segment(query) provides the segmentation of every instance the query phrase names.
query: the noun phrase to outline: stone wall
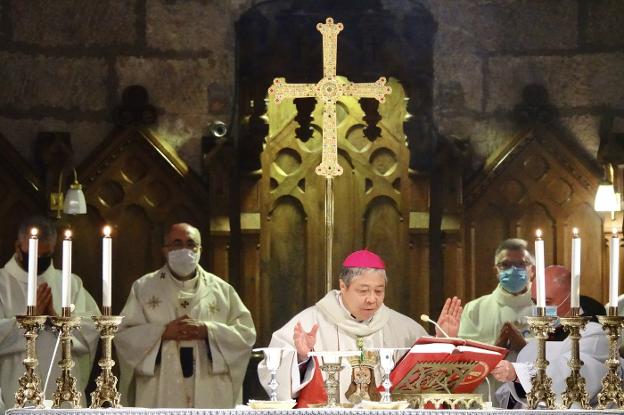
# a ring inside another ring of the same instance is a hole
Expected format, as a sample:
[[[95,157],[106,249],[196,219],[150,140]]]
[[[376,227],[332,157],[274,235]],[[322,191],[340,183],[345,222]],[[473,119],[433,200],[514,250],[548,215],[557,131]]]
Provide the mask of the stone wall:
[[[470,137],[478,155],[487,156],[515,133],[509,117],[515,104],[519,102],[522,89],[526,84],[537,83],[544,84],[549,93],[551,102],[558,108],[562,123],[591,156],[595,157],[599,142],[598,126],[601,116],[608,112],[620,117],[624,116],[624,0],[428,0],[428,5],[438,23],[438,31],[435,47],[435,118],[438,126],[445,134]]]
[[[110,114],[125,87],[136,83],[146,86],[161,116],[155,131],[169,140],[196,171],[200,168],[199,139],[213,119],[228,120],[233,82],[233,21],[256,0],[0,0],[0,131],[28,160],[32,161],[32,144],[39,130],[62,130],[71,132],[77,158],[80,162],[111,130]],[[435,51],[435,118],[440,130],[446,134],[471,138],[480,156],[487,156],[514,133],[508,116],[527,83],[543,83],[549,90],[552,102],[559,108],[564,123],[592,157],[596,154],[598,119],[607,111],[624,117],[624,0],[421,0],[429,7],[438,23]],[[385,7],[394,8],[392,0],[381,0]]]
[[[122,90],[131,84],[142,84],[149,91],[152,104],[156,106],[160,114],[156,132],[171,142],[185,160],[197,171],[200,167],[200,138],[212,120],[229,118],[233,73],[234,22],[252,0],[36,0],[20,1],[0,0],[0,131],[26,159],[33,162],[32,145],[38,131],[62,130],[70,132],[78,163],[112,130],[111,117],[112,108],[119,104]]]

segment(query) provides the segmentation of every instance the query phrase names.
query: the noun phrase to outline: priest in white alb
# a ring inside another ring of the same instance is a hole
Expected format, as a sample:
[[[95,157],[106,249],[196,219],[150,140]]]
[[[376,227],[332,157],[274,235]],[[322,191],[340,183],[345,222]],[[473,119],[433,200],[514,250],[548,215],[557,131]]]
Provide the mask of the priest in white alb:
[[[529,341],[517,356],[516,362],[501,361],[491,373],[499,381],[506,382],[497,391],[496,395],[503,408],[524,408],[526,404],[526,393],[531,390],[531,377],[535,370],[534,365],[537,355],[537,343],[534,339]],[[589,320],[581,333],[579,348],[580,357],[583,362],[580,372],[586,382],[586,391],[592,404],[601,387],[601,381],[606,373],[605,361],[608,357],[608,340],[600,324]],[[570,371],[568,364],[572,351],[572,343],[558,321],[546,344],[546,357],[549,362],[546,373],[552,378],[552,389],[556,396],[556,401],[561,404],[561,393],[566,389],[566,379],[569,375]],[[564,317],[570,315],[571,311],[570,301],[571,287],[570,272],[561,266],[551,266],[546,268],[545,294],[547,306],[555,306],[557,316]],[[580,315],[585,314],[581,304]]]
[[[15,253],[0,271],[0,386],[2,397],[7,408],[13,407],[19,378],[24,374],[25,342],[22,329],[17,326],[15,316],[26,313],[28,272],[29,239],[31,227],[37,228],[39,237],[38,250],[38,265],[36,315],[61,315],[61,306],[62,276],[60,271],[53,266],[52,259],[57,240],[55,224],[45,217],[32,217],[23,222],[19,228]],[[71,370],[78,382],[77,387],[82,393],[82,405],[86,403],[84,393],[91,370],[97,348],[99,337],[91,316],[100,314],[97,304],[83,286],[79,276],[72,275],[71,284],[71,301],[74,306],[73,314],[82,317],[80,329],[72,331],[72,355],[77,365]],[[61,359],[60,346],[55,359],[52,356],[58,335],[47,325],[39,334],[37,341],[38,369],[44,383],[49,367],[52,366],[52,372],[46,387],[46,396],[50,397],[56,389],[55,382],[60,373],[57,362]]]
[[[204,270],[198,263],[201,252],[201,237],[198,229],[186,223],[172,225],[166,236],[163,251],[167,262],[162,268],[135,280],[122,314],[125,318],[115,341],[121,369],[121,390],[132,395],[128,400],[130,404],[139,407],[216,408],[232,408],[242,400],[242,384],[256,335],[251,315],[232,286],[218,277]]]
[[[355,351],[383,347],[410,348],[417,338],[428,335],[424,328],[412,319],[389,308],[383,304],[387,279],[383,261],[379,256],[369,250],[360,250],[349,255],[343,262],[343,269],[339,277],[339,289],[331,291],[313,306],[304,310],[291,319],[288,323],[273,334],[269,347],[285,348],[277,375],[279,400],[297,398],[299,407],[321,402],[325,399],[321,376],[317,361],[308,355],[310,351]],[[460,299],[454,298],[446,301],[438,322],[451,337],[457,334],[462,309]],[[340,398],[342,402],[348,401],[345,394],[351,381],[351,370],[348,368],[340,372]],[[258,367],[259,376],[263,386],[268,385],[269,373],[263,360]],[[375,376],[378,385],[381,378],[377,366]]]
[[[531,297],[531,286],[534,275],[534,260],[528,249],[526,241],[515,238],[505,240],[497,247],[494,258],[494,271],[497,275],[498,283],[493,292],[466,303],[462,317],[458,335],[462,338],[473,340],[508,348],[513,358],[524,344],[522,337],[518,338],[509,336],[508,326],[522,327],[521,334],[529,335],[528,328],[524,322],[524,317],[531,315],[533,303]]]

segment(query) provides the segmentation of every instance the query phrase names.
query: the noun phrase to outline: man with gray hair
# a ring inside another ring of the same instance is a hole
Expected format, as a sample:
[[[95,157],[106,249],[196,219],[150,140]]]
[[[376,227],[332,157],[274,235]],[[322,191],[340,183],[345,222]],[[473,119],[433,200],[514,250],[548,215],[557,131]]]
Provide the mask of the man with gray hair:
[[[313,306],[304,310],[291,319],[287,324],[273,334],[269,347],[285,348],[277,375],[279,400],[297,398],[298,407],[303,407],[326,400],[317,361],[309,356],[310,351],[362,351],[381,347],[410,348],[418,338],[427,335],[425,329],[412,319],[383,305],[387,280],[383,260],[371,251],[361,250],[352,253],[344,260],[339,282],[339,290],[332,290]],[[446,301],[438,322],[450,336],[456,336],[462,309],[460,300],[455,297]],[[342,370],[340,374],[340,390],[346,392],[351,382],[351,370]],[[270,375],[264,360],[257,366],[262,385],[267,385]],[[377,366],[373,379],[382,379]],[[342,394],[339,399],[344,402],[353,399]]]
[[[26,313],[26,297],[28,276],[29,238],[32,227],[38,230],[37,288],[36,315],[61,315],[62,272],[55,268],[52,259],[57,240],[56,225],[49,219],[38,215],[28,219],[20,225],[15,246],[15,253],[0,271],[0,384],[3,399],[7,407],[13,407],[19,377],[24,373],[25,343],[22,330],[17,326],[15,316]],[[91,316],[100,314],[97,304],[83,286],[81,279],[75,275],[71,276],[71,302],[74,306],[73,314],[82,317],[81,328],[72,332],[72,350],[77,363],[74,373],[78,379],[78,390],[82,392],[82,403],[85,404],[84,393],[94,359],[99,337],[91,318]],[[48,382],[46,390],[50,393],[56,389],[55,382],[60,373],[56,360],[52,355],[58,334],[47,328],[38,334],[37,349],[40,373],[45,374],[51,365],[53,370]]]
[[[533,304],[531,298],[531,284],[534,277],[534,259],[528,250],[526,241],[516,238],[504,240],[498,247],[495,254],[493,271],[497,274],[498,283],[493,292],[476,299],[467,303],[463,312],[458,335],[463,338],[479,341],[504,347],[517,352],[524,346],[524,340],[516,335],[518,331],[512,329],[523,322],[523,317],[531,315]]]

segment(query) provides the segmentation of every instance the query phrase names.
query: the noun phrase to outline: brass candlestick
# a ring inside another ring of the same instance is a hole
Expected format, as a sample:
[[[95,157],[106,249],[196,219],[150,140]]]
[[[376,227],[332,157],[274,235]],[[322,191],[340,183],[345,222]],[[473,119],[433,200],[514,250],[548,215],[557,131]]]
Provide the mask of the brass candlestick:
[[[102,339],[103,357],[97,362],[102,370],[96,380],[96,389],[91,394],[91,401],[90,409],[103,408],[107,402],[111,407],[116,408],[121,407],[120,402],[121,395],[117,389],[117,377],[113,375],[112,369],[116,362],[112,358],[112,341],[124,316],[118,316],[106,315],[105,309],[105,315],[97,316],[92,316],[96,326],[100,333],[100,338]]]
[[[81,408],[80,401],[83,394],[76,389],[77,379],[71,374],[71,370],[75,364],[72,358],[71,347],[71,331],[80,327],[80,317],[75,316],[71,316],[71,312],[69,307],[63,307],[61,316],[52,316],[50,319],[54,327],[59,331],[61,338],[62,358],[58,363],[61,370],[61,374],[56,380],[57,388],[53,395],[53,408],[60,408],[63,403],[69,402],[73,408]]]
[[[527,396],[527,401],[529,409],[536,409],[541,401],[550,409],[555,409],[555,396],[552,390],[552,379],[545,373],[549,363],[546,357],[546,352],[545,348],[549,333],[554,331],[553,323],[556,318],[545,315],[545,311],[543,307],[538,307],[538,316],[526,317],[530,328],[537,340],[537,358],[535,362],[536,372],[531,379],[531,389]]]
[[[16,320],[19,326],[24,330],[24,334],[26,341],[26,356],[23,361],[26,371],[18,380],[18,388],[15,394],[15,408],[23,408],[28,403],[32,403],[38,408],[43,408],[43,402],[44,398],[41,388],[41,380],[36,370],[38,365],[38,360],[36,352],[36,340],[38,333],[43,327],[47,319],[47,316],[34,316],[34,307],[27,307],[27,315],[20,315],[16,316]]]
[[[580,374],[580,370],[584,363],[580,358],[579,342],[581,337],[580,332],[586,325],[588,319],[580,316],[579,309],[580,308],[576,307],[572,309],[572,316],[560,318],[564,330],[568,332],[572,348],[571,353],[571,357],[568,364],[571,370],[570,374],[566,379],[566,389],[562,396],[562,404],[564,408],[570,408],[574,402],[578,402],[583,409],[590,409],[589,398],[586,388],[586,382],[584,377]]]
[[[605,316],[597,316],[599,321],[602,325],[604,330],[607,334],[609,342],[609,357],[605,362],[608,369],[607,373],[602,380],[602,388],[597,397],[599,409],[605,409],[609,403],[613,403],[620,408],[624,407],[624,395],[621,385],[622,380],[618,374],[620,365],[618,348],[619,330],[624,324],[624,318],[617,315],[617,307],[607,307],[608,314]]]

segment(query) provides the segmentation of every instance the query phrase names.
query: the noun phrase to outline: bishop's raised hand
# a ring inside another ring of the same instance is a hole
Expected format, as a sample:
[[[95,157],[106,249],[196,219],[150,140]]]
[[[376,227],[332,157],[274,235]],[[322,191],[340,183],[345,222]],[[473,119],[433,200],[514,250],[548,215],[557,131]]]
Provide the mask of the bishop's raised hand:
[[[457,337],[463,308],[461,304],[461,300],[457,297],[447,298],[437,322],[450,337]],[[436,327],[436,334],[439,338],[443,334],[438,333],[438,329]]]
[[[314,324],[309,332],[306,332],[298,321],[294,328],[293,340],[297,353],[298,362],[300,363],[308,359],[308,353],[313,350],[316,340],[316,335],[319,328],[319,324]]]

